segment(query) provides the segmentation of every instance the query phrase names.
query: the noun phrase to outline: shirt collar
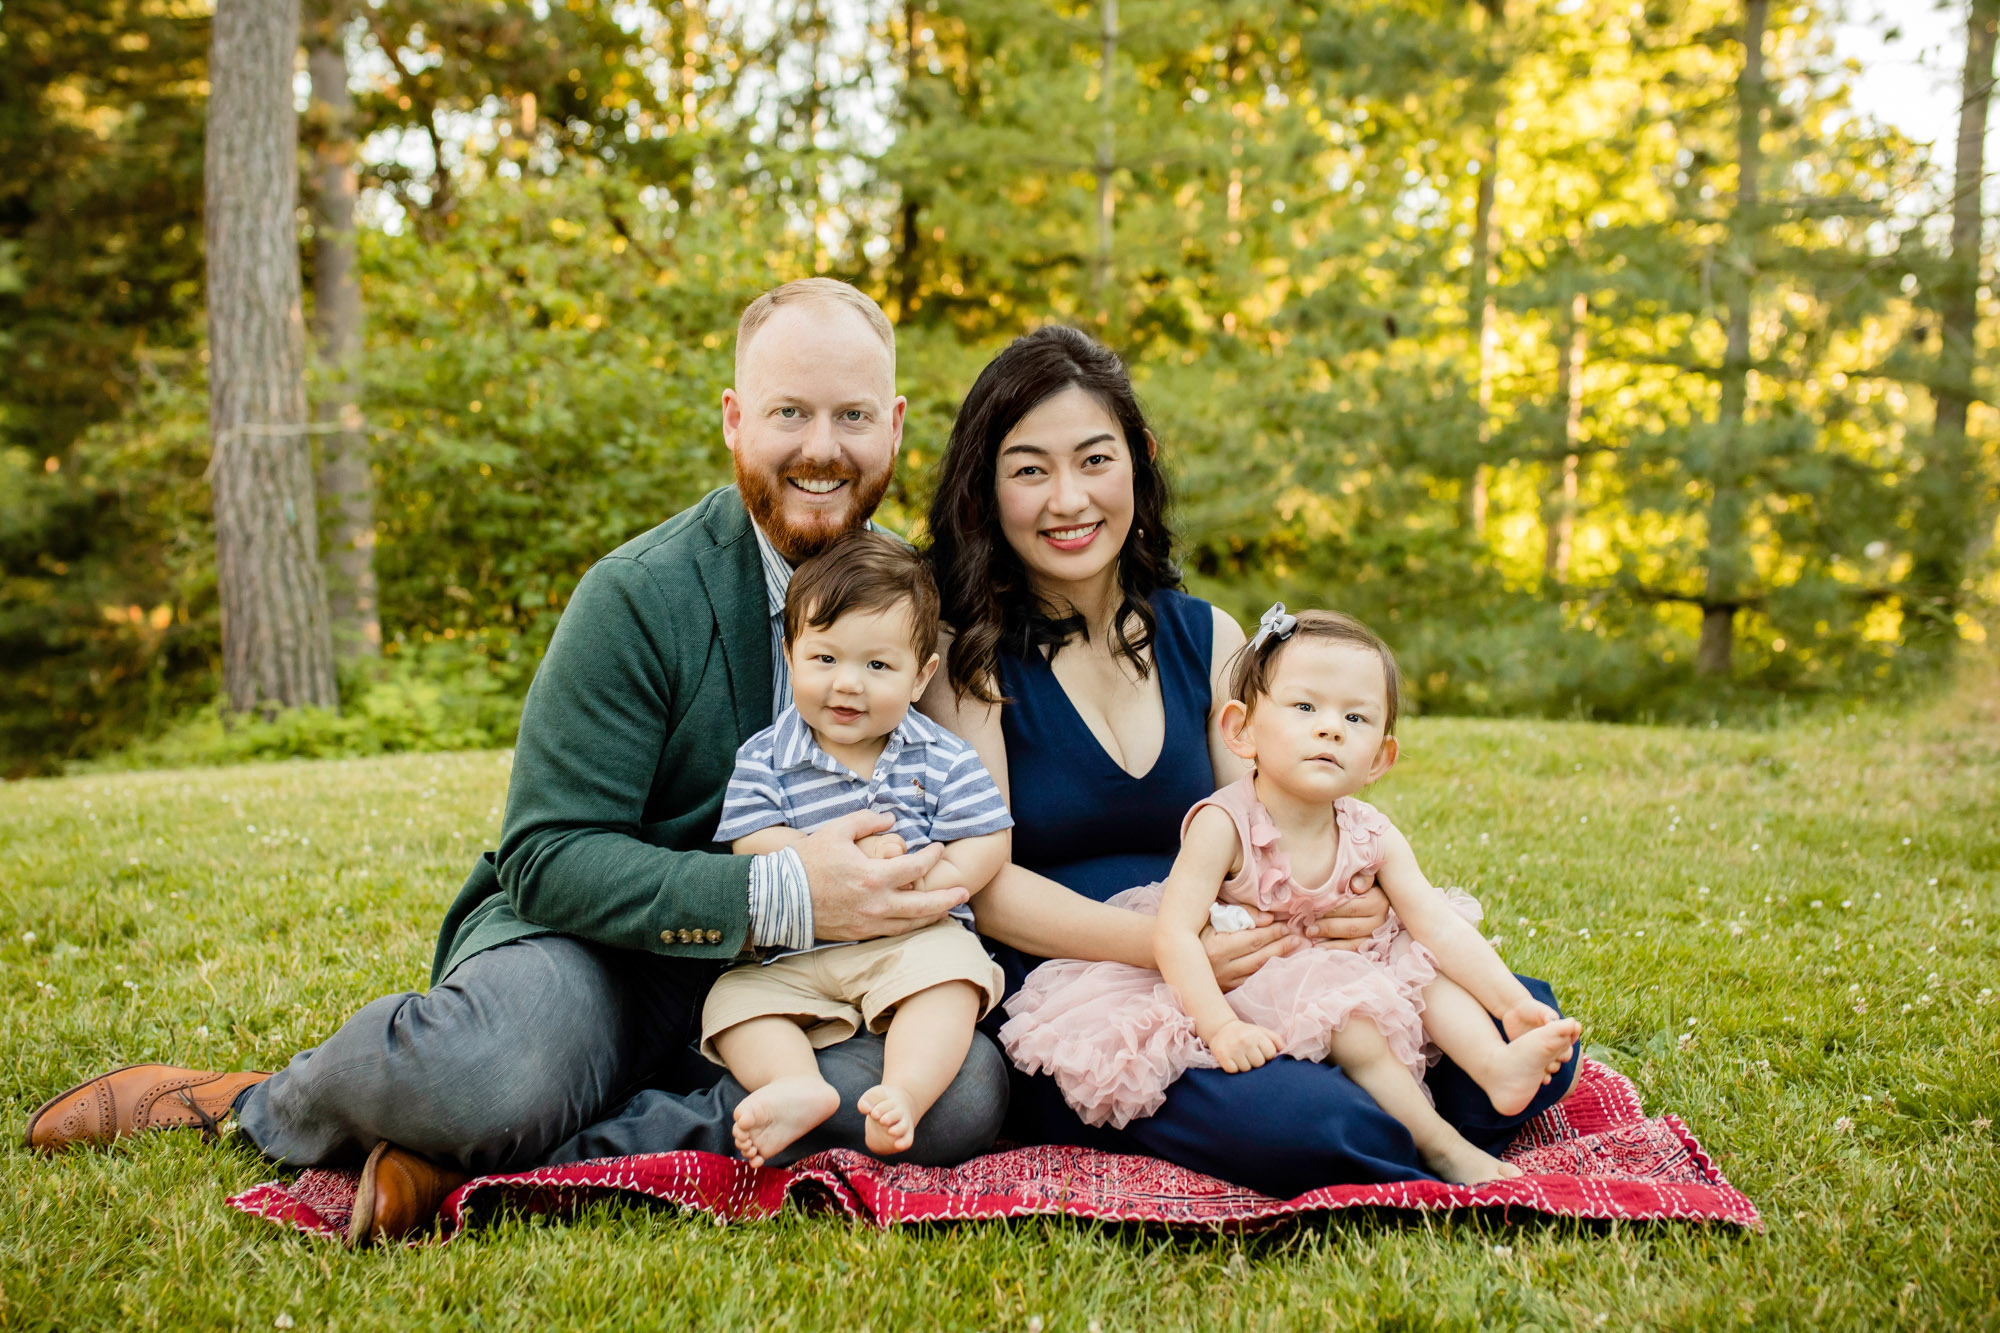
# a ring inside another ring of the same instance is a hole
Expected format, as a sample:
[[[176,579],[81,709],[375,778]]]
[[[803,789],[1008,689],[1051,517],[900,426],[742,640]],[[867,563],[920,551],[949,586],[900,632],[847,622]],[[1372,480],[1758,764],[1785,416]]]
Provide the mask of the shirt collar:
[[[841,776],[851,776],[851,770],[824,750],[794,705],[788,705],[774,724],[773,751],[773,769],[782,772],[810,766]],[[878,773],[892,767],[906,748],[924,745],[930,740],[929,722],[912,708],[890,734],[876,766]]]
[[[761,528],[753,520],[751,524],[759,550],[770,616],[776,617],[782,614],[786,595],[793,573],[792,567],[778,552]]]

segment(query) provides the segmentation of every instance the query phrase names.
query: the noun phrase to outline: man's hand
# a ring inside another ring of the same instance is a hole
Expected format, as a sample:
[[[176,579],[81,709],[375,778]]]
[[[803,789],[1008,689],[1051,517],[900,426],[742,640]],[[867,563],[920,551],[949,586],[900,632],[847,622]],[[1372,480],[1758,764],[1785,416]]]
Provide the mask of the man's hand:
[[[861,811],[825,823],[794,846],[805,869],[814,915],[814,935],[821,940],[861,940],[902,934],[942,920],[951,908],[968,901],[964,888],[925,890],[917,885],[943,855],[944,843],[930,843],[916,853],[883,859],[869,856],[858,844],[863,839],[886,832],[893,826],[893,818],[879,811]]]
[[[1351,950],[1357,948],[1387,922],[1390,901],[1378,885],[1362,895],[1344,902],[1319,917],[1313,928],[1316,939],[1313,947]]]
[[[1198,935],[1218,984],[1225,993],[1241,985],[1267,961],[1304,947],[1304,941],[1280,925],[1274,925],[1269,913],[1253,912],[1254,927],[1248,930],[1219,932],[1206,924]]]

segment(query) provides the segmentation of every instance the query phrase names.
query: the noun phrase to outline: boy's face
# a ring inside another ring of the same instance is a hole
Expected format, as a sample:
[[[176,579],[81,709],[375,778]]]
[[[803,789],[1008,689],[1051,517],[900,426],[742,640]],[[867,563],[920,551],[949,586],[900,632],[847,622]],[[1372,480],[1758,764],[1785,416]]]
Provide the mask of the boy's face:
[[[824,628],[805,624],[787,650],[794,705],[823,744],[854,745],[885,737],[898,725],[925,688],[939,663],[936,653],[921,661],[913,644],[915,636],[908,602],[882,610],[849,612]]]

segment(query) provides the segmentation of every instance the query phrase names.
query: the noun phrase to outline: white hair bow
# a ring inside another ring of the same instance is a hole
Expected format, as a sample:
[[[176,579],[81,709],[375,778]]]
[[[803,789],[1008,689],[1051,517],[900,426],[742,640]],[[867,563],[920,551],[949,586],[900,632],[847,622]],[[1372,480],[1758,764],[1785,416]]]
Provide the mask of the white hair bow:
[[[1262,614],[1259,620],[1259,628],[1250,641],[1249,648],[1253,650],[1260,648],[1270,638],[1286,639],[1294,632],[1298,618],[1287,613],[1283,602],[1276,602]]]

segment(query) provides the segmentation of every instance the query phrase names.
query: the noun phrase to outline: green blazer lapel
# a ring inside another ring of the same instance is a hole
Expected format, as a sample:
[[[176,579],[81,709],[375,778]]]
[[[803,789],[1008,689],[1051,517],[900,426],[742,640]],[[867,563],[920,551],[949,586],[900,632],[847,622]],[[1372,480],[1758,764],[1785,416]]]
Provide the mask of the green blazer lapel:
[[[714,544],[698,553],[695,563],[716,620],[739,730],[739,743],[771,724],[772,667],[768,601],[759,549],[747,513],[734,486],[712,494],[702,520]]]

